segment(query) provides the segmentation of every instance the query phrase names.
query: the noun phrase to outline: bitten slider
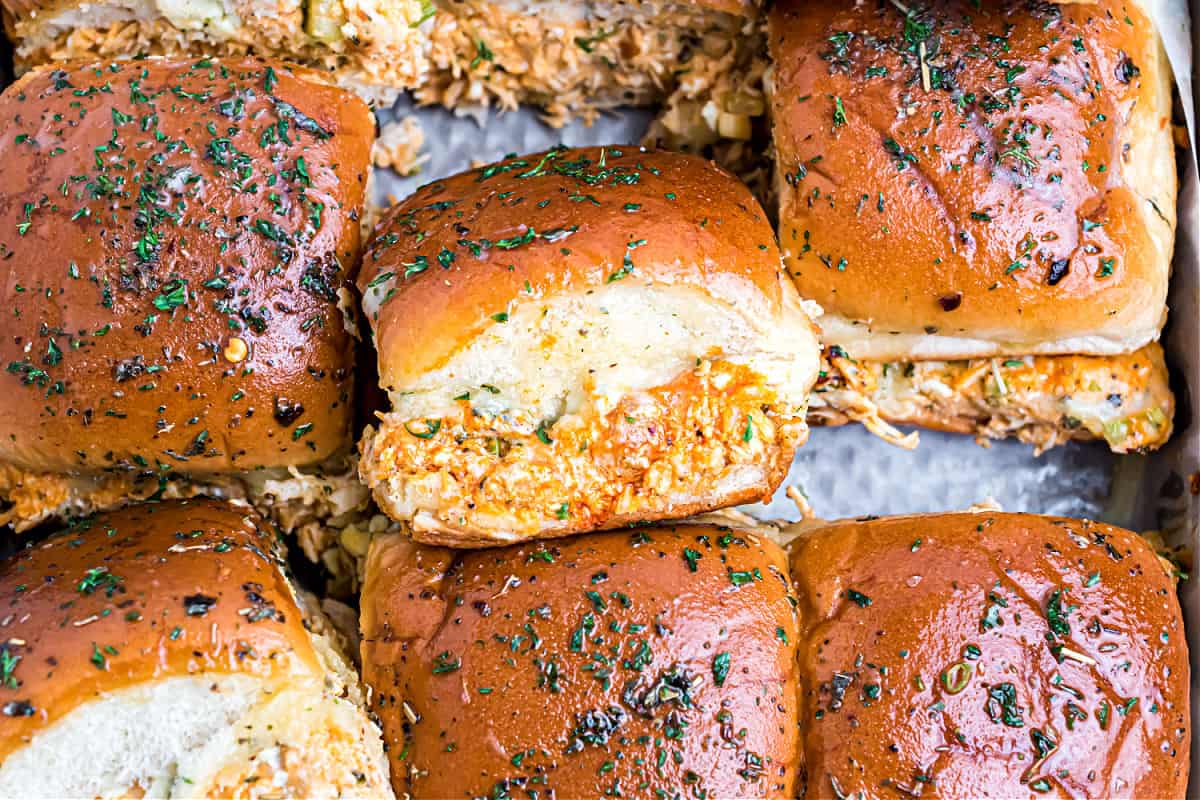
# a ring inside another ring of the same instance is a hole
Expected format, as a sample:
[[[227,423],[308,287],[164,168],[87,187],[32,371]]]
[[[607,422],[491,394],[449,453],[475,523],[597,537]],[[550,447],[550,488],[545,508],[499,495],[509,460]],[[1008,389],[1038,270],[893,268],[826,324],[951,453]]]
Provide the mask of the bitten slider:
[[[458,546],[477,546],[695,513],[769,496],[787,473],[795,447],[806,439],[804,413],[819,359],[814,329],[781,267],[772,230],[745,186],[702,159],[630,147],[550,151],[503,161],[427,185],[390,211],[376,230],[358,282],[379,355],[380,377],[393,406],[361,442],[360,473],[385,513],[410,523],[416,539]]]

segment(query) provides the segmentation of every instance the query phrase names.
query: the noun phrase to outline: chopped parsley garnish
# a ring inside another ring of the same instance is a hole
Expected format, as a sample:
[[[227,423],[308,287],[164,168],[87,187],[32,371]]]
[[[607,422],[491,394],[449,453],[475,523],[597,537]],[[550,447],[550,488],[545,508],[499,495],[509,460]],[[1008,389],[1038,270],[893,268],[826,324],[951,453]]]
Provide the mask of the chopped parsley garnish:
[[[719,687],[724,685],[731,666],[731,654],[727,652],[717,653],[713,660],[712,669],[714,684]]]

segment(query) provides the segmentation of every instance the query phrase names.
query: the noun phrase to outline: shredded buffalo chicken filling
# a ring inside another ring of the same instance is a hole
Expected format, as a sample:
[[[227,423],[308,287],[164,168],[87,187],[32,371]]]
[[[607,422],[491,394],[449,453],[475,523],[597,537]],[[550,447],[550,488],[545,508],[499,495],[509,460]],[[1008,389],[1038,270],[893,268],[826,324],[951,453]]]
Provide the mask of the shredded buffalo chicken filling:
[[[495,105],[510,110],[522,102],[542,105],[546,120],[559,126],[578,113],[591,120],[600,108],[669,100],[653,138],[693,150],[715,144],[734,148],[750,139],[751,122],[766,114],[761,80],[766,64],[761,21],[682,3],[600,4],[586,13],[567,7],[550,7],[540,13],[498,2],[461,0],[438,7],[413,0],[356,0],[339,4],[309,4],[306,13],[228,21],[229,30],[215,37],[206,26],[178,27],[163,16],[116,20],[104,27],[64,26],[48,37],[40,30],[41,16],[16,22],[18,64],[23,68],[51,61],[125,57],[131,54],[202,55],[214,53],[274,56],[329,72],[334,80],[387,104],[403,89],[415,91],[420,101],[455,108]],[[408,153],[385,164],[407,174],[420,166],[416,156]],[[747,157],[740,150],[726,160],[739,163]]]
[[[435,528],[490,530],[498,537],[593,528],[615,518],[629,520],[662,516],[673,506],[703,505],[714,488],[761,467],[773,478],[786,469],[793,450],[807,434],[802,410],[781,405],[762,377],[742,366],[706,361],[667,384],[610,401],[594,392],[578,410],[551,423],[475,412],[468,398],[461,399],[458,414],[438,419],[403,419],[387,414],[379,431],[370,431],[364,440],[360,474],[373,489],[377,503],[395,518],[411,518],[427,511],[436,518]],[[740,488],[747,501],[768,491],[760,475]]]
[[[141,501],[209,496],[250,504],[272,519],[285,532],[294,535],[296,544],[308,559],[328,569],[327,593],[335,597],[349,596],[357,586],[360,564],[372,535],[390,528],[390,520],[371,509],[365,488],[358,482],[354,466],[333,462],[315,470],[266,471],[222,476],[157,475],[148,473],[113,472],[73,475],[24,471],[9,464],[0,464],[0,524],[22,533],[44,523],[60,522]]]
[[[1138,452],[1159,448],[1171,434],[1174,404],[1159,346],[1155,344],[1126,355],[1097,357],[1071,355],[891,363],[857,362],[836,345],[825,349],[826,362],[811,402],[810,421],[816,424],[841,424],[850,420],[873,420],[886,430],[877,430],[885,439],[900,435],[886,423],[922,425],[975,435],[982,441],[1012,437],[1036,446],[1039,453],[1070,440],[1104,440],[1115,453]]]
[[[253,54],[279,58],[331,73],[331,78],[348,86],[368,89],[367,94],[388,103],[403,89],[420,84],[428,67],[423,35],[417,27],[423,15],[423,4],[417,0],[343,0],[342,15],[324,30],[305,29],[303,14],[297,11],[277,16],[259,16],[239,22],[230,20],[230,30],[214,37],[207,26],[180,28],[164,17],[147,17],[114,21],[105,27],[68,26],[47,40],[36,34],[38,18],[16,23],[16,37],[31,36],[18,44],[16,56],[20,69],[52,61],[128,57],[136,54],[204,57],[216,52],[224,56]]]
[[[24,471],[9,464],[0,464],[0,525],[11,526],[18,532],[26,531],[43,522],[80,516],[145,500],[183,498],[205,493],[199,485],[165,477],[161,479],[144,473],[124,473],[116,472],[82,476]]]
[[[660,99],[676,86],[691,85],[693,93],[717,80],[716,70],[736,53],[738,38],[747,22],[739,17],[688,4],[612,4],[613,18],[605,19],[602,7],[580,15],[553,6],[540,13],[498,2],[466,0],[446,4],[447,11],[434,16],[431,31],[431,80],[417,91],[422,102],[440,103],[451,107],[490,104],[513,110],[521,101],[541,105],[549,122],[561,125],[576,111],[591,119],[597,108],[626,104],[642,105]]]

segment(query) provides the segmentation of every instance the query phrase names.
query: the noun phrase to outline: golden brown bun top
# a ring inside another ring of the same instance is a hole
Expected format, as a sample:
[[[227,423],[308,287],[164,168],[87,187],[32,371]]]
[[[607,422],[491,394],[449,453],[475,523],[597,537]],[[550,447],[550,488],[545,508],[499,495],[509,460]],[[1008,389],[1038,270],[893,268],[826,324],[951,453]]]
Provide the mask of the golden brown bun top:
[[[1170,131],[1170,73],[1154,27],[1138,3],[1121,0],[1059,5],[1021,0],[943,0],[905,5],[914,11],[907,18],[896,3],[870,1],[821,3],[781,0],[770,14],[770,48],[775,67],[772,104],[781,193],[780,245],[802,296],[815,301],[847,327],[821,325],[855,356],[948,358],[1024,352],[1128,352],[1156,337],[1163,321],[1173,235],[1176,178]]]
[[[211,500],[144,504],[96,516],[20,552],[0,567],[0,760],[31,737],[97,695],[153,681],[199,673],[242,673],[284,683],[323,675],[279,559],[276,534],[258,514]]]
[[[948,798],[1037,796],[1183,798],[1188,776],[1189,731],[1187,646],[1174,581],[1145,541],[1129,531],[1094,522],[1020,514],[960,513],[839,522],[795,541],[790,562],[800,600],[803,745],[811,797],[854,797],[863,792]]]
[[[30,469],[60,470],[167,465],[173,469],[201,472],[316,462],[347,444],[350,421],[351,351],[336,292],[352,275],[359,248],[358,221],[374,122],[361,100],[282,65],[252,60],[182,60],[150,59],[31,72],[0,95],[0,286],[7,315],[0,347],[4,401],[0,403],[0,457]]]
[[[764,320],[783,314],[780,259],[773,232],[761,208],[742,183],[710,162],[693,157],[623,145],[601,148],[561,149],[509,159],[426,185],[391,210],[378,225],[359,277],[366,312],[375,334],[383,387],[396,390],[428,370],[439,368],[456,351],[521,303],[598,290],[617,281],[687,287],[742,308]]]
[[[458,551],[420,546],[398,536],[376,538],[368,557],[362,604],[364,677],[384,727],[396,792],[428,797],[492,796],[493,788],[506,787],[516,796],[536,789],[541,796],[600,796],[616,785],[650,798],[660,789],[674,797],[681,788],[698,797],[791,797],[795,774],[795,619],[784,554],[772,542],[749,533],[708,525],[684,525],[609,532],[486,551]]]

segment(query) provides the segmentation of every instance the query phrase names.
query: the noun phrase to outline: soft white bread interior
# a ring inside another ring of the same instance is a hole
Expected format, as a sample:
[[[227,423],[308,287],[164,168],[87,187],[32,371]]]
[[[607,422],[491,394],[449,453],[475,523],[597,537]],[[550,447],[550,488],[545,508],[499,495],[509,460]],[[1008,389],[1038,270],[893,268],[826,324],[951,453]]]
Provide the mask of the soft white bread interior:
[[[87,523],[24,550],[0,568],[0,660],[4,722],[0,729],[0,798],[116,797],[391,798],[379,731],[365,713],[360,686],[322,615],[294,592],[276,555],[275,535],[254,511],[204,500],[145,505],[91,518]]]
[[[404,419],[437,418],[456,411],[460,395],[470,392],[472,409],[492,416],[519,413],[540,421],[578,413],[589,397],[603,397],[613,404],[626,395],[660,386],[695,368],[698,359],[714,358],[744,366],[765,378],[783,401],[801,407],[816,376],[813,328],[790,286],[782,283],[779,293],[787,305],[779,315],[760,315],[761,295],[755,285],[731,279],[724,298],[685,284],[663,284],[631,278],[590,290],[529,302],[515,303],[505,322],[490,325],[440,367],[425,372],[389,392],[393,414]]]
[[[106,694],[73,712],[0,764],[0,798],[39,798],[122,797],[142,789],[148,797],[181,798],[241,797],[246,798],[331,796],[381,798],[381,787],[368,785],[369,776],[385,775],[378,759],[382,748],[364,749],[360,743],[380,735],[355,701],[338,696],[338,686],[309,686],[266,692],[263,682],[246,676],[202,676],[177,678]]]

